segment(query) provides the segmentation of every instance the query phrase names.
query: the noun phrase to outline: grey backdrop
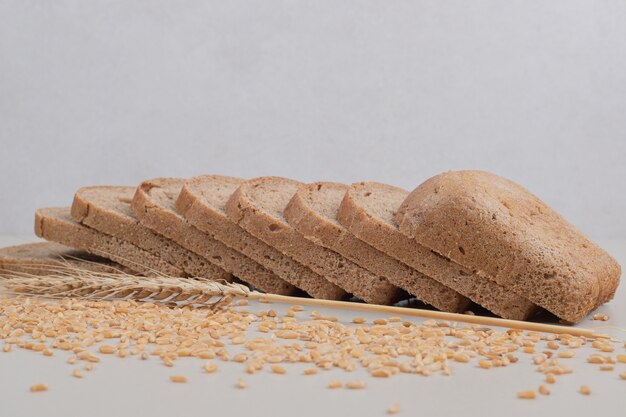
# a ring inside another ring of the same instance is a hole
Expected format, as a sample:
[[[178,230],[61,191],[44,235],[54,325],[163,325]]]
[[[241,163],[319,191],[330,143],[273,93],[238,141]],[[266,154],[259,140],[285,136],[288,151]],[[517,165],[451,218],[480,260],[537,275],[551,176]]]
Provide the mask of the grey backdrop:
[[[146,0],[136,1],[0,0],[0,234],[31,234],[33,211],[37,206],[69,204],[75,187],[93,184],[132,184],[149,177],[219,173],[245,177],[275,174],[306,180],[377,180],[411,188],[429,176],[448,169],[481,168],[507,176],[527,186],[590,235],[605,238],[626,236],[626,2],[622,0],[383,1],[379,0],[254,1]]]

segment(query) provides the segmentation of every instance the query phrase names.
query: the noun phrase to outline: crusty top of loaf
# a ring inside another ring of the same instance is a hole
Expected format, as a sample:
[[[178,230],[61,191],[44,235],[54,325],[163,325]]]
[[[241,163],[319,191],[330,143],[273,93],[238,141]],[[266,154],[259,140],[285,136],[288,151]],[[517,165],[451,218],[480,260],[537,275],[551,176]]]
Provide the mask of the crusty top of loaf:
[[[226,217],[225,207],[228,200],[234,192],[245,180],[241,178],[227,176],[213,175],[203,175],[194,177],[185,181],[176,204],[180,212],[184,212],[181,206],[191,201],[195,200],[195,196],[202,196],[202,203],[216,214]]]
[[[402,232],[458,263],[491,278],[521,294],[527,294],[528,298],[567,321],[577,321],[600,304],[612,298],[619,281],[620,267],[609,255],[537,197],[519,185],[496,175],[481,171],[459,171],[440,174],[426,181],[409,194],[396,216]]]

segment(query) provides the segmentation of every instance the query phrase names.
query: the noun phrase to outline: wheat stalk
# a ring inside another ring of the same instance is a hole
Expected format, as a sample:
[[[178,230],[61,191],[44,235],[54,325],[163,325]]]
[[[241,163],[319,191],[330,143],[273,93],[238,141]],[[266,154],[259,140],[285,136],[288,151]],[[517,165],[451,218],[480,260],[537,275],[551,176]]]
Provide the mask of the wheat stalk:
[[[252,293],[250,289],[241,284],[195,279],[162,276],[148,277],[134,276],[122,272],[114,273],[97,272],[78,268],[73,266],[62,266],[56,265],[49,275],[41,276],[21,271],[14,271],[0,275],[0,287],[6,294],[53,298],[70,297],[83,299],[100,300],[129,299],[137,301],[148,301],[162,303],[169,303],[201,305],[221,305],[235,296],[247,297]]]

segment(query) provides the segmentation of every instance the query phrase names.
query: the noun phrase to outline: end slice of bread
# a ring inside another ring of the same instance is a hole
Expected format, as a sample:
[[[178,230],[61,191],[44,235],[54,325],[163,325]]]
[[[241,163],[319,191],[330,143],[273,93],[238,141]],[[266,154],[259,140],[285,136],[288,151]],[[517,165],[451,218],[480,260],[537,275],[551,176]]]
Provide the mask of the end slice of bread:
[[[488,279],[474,274],[469,270],[436,253],[401,233],[393,217],[409,192],[403,189],[386,184],[371,182],[359,182],[351,185],[344,197],[338,211],[338,221],[358,237],[380,250],[462,294],[481,306],[506,319],[523,320],[531,317],[537,308],[533,303],[510,290]]]
[[[232,281],[231,275],[206,259],[182,247],[173,241],[142,225],[137,219],[131,208],[131,204],[136,188],[129,186],[97,186],[80,188],[75,194],[71,210],[73,219],[100,232],[128,242],[161,258],[191,276],[217,280]]]
[[[275,274],[249,258],[209,236],[192,225],[176,211],[175,203],[185,180],[173,178],[158,178],[142,182],[135,192],[131,206],[136,217],[142,225],[149,228],[204,258],[226,271],[233,274],[242,280],[265,292],[286,295],[294,294],[296,288],[279,277]]]
[[[24,244],[0,248],[0,275],[4,274],[46,275],[63,275],[75,270],[103,273],[117,273],[136,274],[132,270],[109,260],[84,251],[75,249],[53,242],[39,242],[35,243]]]
[[[314,298],[331,299],[343,299],[346,295],[345,291],[324,279],[316,273],[253,236],[238,225],[230,221],[227,216],[225,210],[226,203],[232,194],[244,180],[239,178],[213,175],[204,175],[187,180],[181,190],[176,203],[177,210],[191,224],[200,230],[252,259],[273,272],[287,282],[306,292]]]
[[[307,266],[336,285],[369,303],[384,304],[392,303],[398,295],[397,289],[384,278],[371,273],[333,251],[313,243],[293,228],[284,217],[284,211],[290,200],[302,184],[296,181],[279,177],[263,177],[244,182],[233,194],[225,206],[228,217],[253,235],[290,257]]]
[[[41,208],[35,211],[35,232],[38,237],[77,249],[81,249],[93,254],[109,259],[145,276],[152,276],[161,274],[182,277],[187,275],[182,270],[166,262],[162,259],[126,241],[102,233],[76,222],[71,216],[69,207],[59,207],[55,208]]]
[[[431,178],[410,193],[395,216],[402,233],[462,265],[527,298],[566,321],[577,322],[598,306],[612,298],[619,283],[621,268],[613,258],[542,201],[520,185],[496,175],[481,171],[459,171],[444,173]]]
[[[467,309],[469,300],[455,291],[413,269],[369,245],[355,236],[337,221],[337,211],[349,187],[343,183],[319,182],[301,186],[292,198],[284,211],[285,218],[296,230],[313,242],[336,252],[376,275],[386,278],[390,283],[407,291],[418,299],[443,311],[459,312]],[[382,285],[382,280],[376,291],[391,291],[390,287]]]

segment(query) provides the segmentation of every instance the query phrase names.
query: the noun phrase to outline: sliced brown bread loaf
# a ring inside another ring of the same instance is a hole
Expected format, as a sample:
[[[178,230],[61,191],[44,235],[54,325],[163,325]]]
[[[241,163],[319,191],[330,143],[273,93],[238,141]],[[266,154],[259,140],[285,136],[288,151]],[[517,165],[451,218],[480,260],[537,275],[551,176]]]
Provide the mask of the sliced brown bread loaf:
[[[353,183],[346,193],[340,206],[337,215],[339,222],[359,238],[400,261],[416,269],[464,295],[499,316],[509,319],[523,320],[531,316],[536,309],[533,303],[489,279],[474,274],[469,270],[436,253],[401,233],[393,216],[409,193],[403,189],[385,184],[370,182]]]
[[[126,241],[102,233],[76,222],[71,216],[69,207],[61,207],[59,208],[39,208],[35,214],[35,231],[36,235],[47,240],[55,242],[77,249],[81,249],[96,255],[104,257],[125,266],[143,275],[150,276],[157,274],[162,274],[172,276],[186,276],[185,272],[160,258]]]
[[[73,270],[92,271],[100,273],[134,273],[133,271],[109,260],[84,251],[75,249],[53,242],[38,242],[36,243],[24,244],[0,248],[0,274],[56,275],[67,274]]]
[[[226,271],[233,274],[244,281],[265,292],[286,295],[293,294],[296,288],[256,262],[211,237],[190,224],[184,217],[177,213],[175,206],[176,201],[185,180],[173,178],[158,178],[142,182],[136,191],[131,205],[134,213],[141,224],[170,239],[187,249],[205,258]]]
[[[227,218],[225,210],[226,203],[231,195],[244,180],[232,177],[204,175],[187,180],[181,190],[176,204],[177,210],[182,215],[194,226],[230,247],[249,257],[270,270],[286,281],[303,290],[313,297],[328,299],[343,299],[346,295],[345,291],[324,279],[317,274],[253,236]]]
[[[378,250],[356,237],[337,221],[337,211],[349,187],[343,183],[320,182],[300,186],[283,213],[287,222],[308,239],[317,244],[336,252],[376,275],[384,277],[392,284],[404,289],[417,298],[441,310],[454,312],[465,311],[469,304],[469,300],[455,291],[415,270]],[[366,281],[363,285],[370,286]]]
[[[284,211],[290,200],[302,184],[291,179],[276,177],[263,177],[247,181],[241,184],[226,204],[226,211],[229,218],[250,233],[288,256],[293,258],[340,287],[369,303],[384,304],[392,303],[399,295],[396,287],[392,285],[384,278],[376,275],[362,268],[335,252],[311,242],[293,228],[284,218]]]
[[[576,323],[599,305],[611,299],[618,285],[621,269],[615,260],[541,200],[519,185],[493,174],[480,171],[460,171],[441,174],[426,181],[409,194],[396,215],[396,219],[403,233],[482,276],[487,277],[536,303],[564,320]]]
[[[206,259],[188,250],[171,240],[142,225],[137,219],[130,205],[134,195],[136,188],[128,186],[97,186],[80,188],[75,194],[71,211],[73,219],[102,233],[124,240],[161,258],[191,276],[210,279],[233,280],[231,275]]]

